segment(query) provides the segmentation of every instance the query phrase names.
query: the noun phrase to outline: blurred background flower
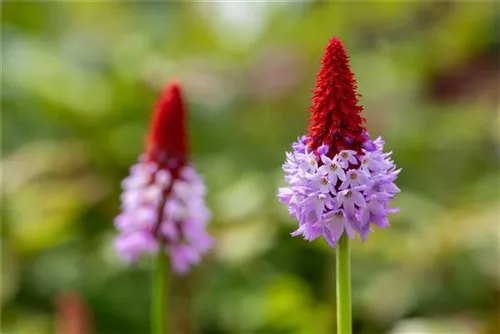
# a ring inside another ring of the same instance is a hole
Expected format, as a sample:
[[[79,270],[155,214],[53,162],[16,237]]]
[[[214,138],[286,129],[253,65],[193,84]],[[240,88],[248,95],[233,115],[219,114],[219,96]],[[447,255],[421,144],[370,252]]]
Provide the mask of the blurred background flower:
[[[119,211],[119,185],[142,148],[151,108],[161,87],[174,76],[183,84],[189,105],[193,165],[204,175],[209,189],[207,201],[214,214],[210,227],[216,241],[211,256],[186,279],[174,281],[176,307],[172,319],[178,333],[328,333],[335,324],[332,306],[334,257],[326,242],[307,243],[289,236],[295,224],[276,197],[275,188],[283,185],[281,169],[284,151],[307,126],[307,110],[324,45],[333,34],[343,40],[351,56],[351,65],[357,79],[371,136],[382,134],[398,165],[405,166],[397,185],[404,190],[393,202],[400,210],[385,233],[374,233],[365,244],[353,243],[353,288],[355,333],[500,333],[499,202],[499,158],[500,8],[496,2],[329,2],[309,1],[255,3],[139,2],[2,2],[2,274],[2,331],[9,333],[53,333],[58,324],[56,302],[64,291],[73,291],[88,312],[94,333],[144,333],[148,330],[149,264],[146,260],[129,269],[118,260],[112,248],[113,218]]]

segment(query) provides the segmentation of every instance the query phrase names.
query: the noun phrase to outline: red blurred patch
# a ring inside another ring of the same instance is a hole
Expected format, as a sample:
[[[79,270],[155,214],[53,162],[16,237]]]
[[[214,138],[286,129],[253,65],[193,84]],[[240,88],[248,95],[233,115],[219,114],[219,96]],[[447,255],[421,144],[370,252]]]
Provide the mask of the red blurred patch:
[[[494,105],[498,105],[498,87],[500,83],[500,63],[498,60],[500,57],[500,45],[490,45],[476,54],[465,60],[453,66],[442,69],[440,68],[431,73],[428,88],[428,92],[431,98],[440,102],[445,102],[468,101],[478,99],[487,103],[488,102]]]
[[[70,292],[63,292],[58,295],[56,299],[57,314],[56,319],[56,326],[55,333],[60,334],[88,334],[92,333],[92,325],[91,312],[81,296],[76,292],[68,291]]]

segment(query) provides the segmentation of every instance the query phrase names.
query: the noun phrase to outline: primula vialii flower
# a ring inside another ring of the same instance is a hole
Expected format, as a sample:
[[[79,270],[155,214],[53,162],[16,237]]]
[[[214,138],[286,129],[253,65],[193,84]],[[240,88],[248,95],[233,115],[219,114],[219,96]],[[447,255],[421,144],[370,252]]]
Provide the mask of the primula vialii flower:
[[[204,229],[210,214],[204,203],[205,188],[204,183],[193,167],[188,164],[187,153],[186,114],[178,84],[174,83],[166,87],[153,115],[146,151],[139,159],[138,163],[131,167],[130,174],[122,183],[123,191],[122,198],[122,212],[115,220],[115,225],[120,233],[115,242],[115,247],[119,255],[127,261],[134,262],[143,252],[152,253],[163,251],[169,254],[173,268],[178,273],[186,273],[190,266],[200,261],[201,255],[211,247],[212,239]]]
[[[287,154],[283,169],[288,187],[279,189],[278,199],[288,206],[290,214],[298,220],[300,226],[292,235],[300,235],[310,241],[322,236],[334,248],[344,231],[353,240],[357,231],[363,241],[372,230],[370,223],[383,228],[390,226],[386,215],[399,210],[388,207],[389,202],[400,190],[394,183],[399,172],[390,158],[391,153],[383,153],[384,142],[380,137],[372,141],[363,125],[364,120],[360,115],[362,108],[358,103],[358,98],[356,82],[349,66],[348,57],[343,45],[337,38],[332,38],[326,48],[312,101],[310,122],[308,134],[299,138],[292,146],[292,152]]]

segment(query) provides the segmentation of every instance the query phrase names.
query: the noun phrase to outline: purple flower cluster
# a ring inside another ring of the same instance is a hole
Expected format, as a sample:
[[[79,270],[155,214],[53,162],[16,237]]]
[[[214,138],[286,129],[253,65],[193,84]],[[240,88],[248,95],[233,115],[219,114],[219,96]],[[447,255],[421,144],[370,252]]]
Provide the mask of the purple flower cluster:
[[[206,252],[211,246],[212,240],[205,230],[206,224],[210,216],[210,212],[205,205],[204,198],[206,190],[203,181],[192,167],[184,166],[172,171],[161,167],[156,163],[141,158],[139,162],[131,167],[130,174],[122,183],[123,191],[122,198],[122,212],[115,220],[115,225],[120,233],[115,242],[115,248],[121,257],[130,262],[136,261],[143,252],[154,253],[159,252],[160,244],[159,239],[163,240],[164,251],[170,254],[171,261],[174,271],[181,274],[187,272],[190,266],[199,262],[202,254]]]
[[[373,232],[370,223],[385,229],[389,225],[387,214],[399,211],[393,208],[388,208],[389,201],[401,190],[393,183],[401,170],[396,170],[395,164],[390,158],[391,152],[383,153],[384,142],[380,137],[371,142],[367,133],[366,140],[363,145],[362,154],[352,150],[342,150],[332,158],[328,157],[329,147],[325,145],[319,146],[315,154],[306,146],[308,139],[305,135],[292,145],[294,152],[286,154],[286,161],[282,167],[286,174],[285,179],[289,186],[279,189],[278,196],[281,202],[287,205],[289,209],[289,213],[299,221],[299,227],[291,236],[301,235],[307,240],[311,241],[323,235],[327,242],[334,248],[344,231],[351,239],[355,238],[356,231],[364,242],[369,232]]]

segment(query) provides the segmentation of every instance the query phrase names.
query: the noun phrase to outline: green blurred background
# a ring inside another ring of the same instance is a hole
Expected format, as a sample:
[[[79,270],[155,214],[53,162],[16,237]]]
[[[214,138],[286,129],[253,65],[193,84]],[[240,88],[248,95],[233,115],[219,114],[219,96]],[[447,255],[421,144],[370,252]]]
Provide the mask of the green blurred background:
[[[119,213],[119,185],[142,150],[151,110],[162,86],[175,77],[182,83],[189,105],[192,161],[206,179],[209,191],[207,201],[214,214],[209,228],[217,240],[214,250],[190,276],[173,281],[172,322],[176,333],[332,333],[335,325],[334,292],[334,253],[322,239],[312,243],[288,236],[296,225],[276,198],[277,187],[284,184],[281,166],[293,140],[306,131],[309,101],[324,47],[331,36],[339,36],[347,47],[359,85],[370,135],[383,135],[396,163],[403,169],[397,184],[403,189],[394,202],[402,211],[392,217],[390,230],[374,232],[365,244],[354,242],[352,258],[354,328],[356,333],[500,333],[499,181],[500,10],[497,2],[326,2],[306,1],[265,3],[141,2],[78,3],[74,2],[3,2],[2,37],[2,295],[2,333],[147,333],[149,325],[150,260],[128,268],[113,253],[113,218]]]

